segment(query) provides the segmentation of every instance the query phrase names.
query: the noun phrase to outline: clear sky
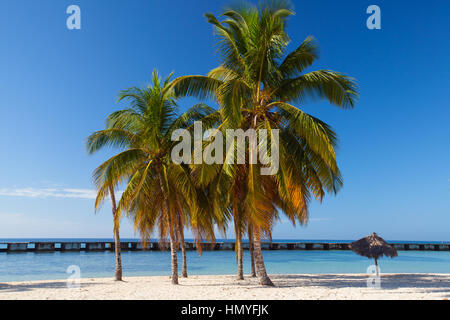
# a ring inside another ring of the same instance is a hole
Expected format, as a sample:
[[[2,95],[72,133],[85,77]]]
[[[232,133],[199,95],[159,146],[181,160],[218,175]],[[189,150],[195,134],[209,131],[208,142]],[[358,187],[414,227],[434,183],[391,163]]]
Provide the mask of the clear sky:
[[[121,1],[99,0],[0,0],[0,237],[110,237],[112,233],[111,207],[107,204],[95,216],[91,172],[113,152],[88,156],[84,148],[84,140],[92,132],[103,128],[106,115],[124,106],[115,104],[120,89],[147,84],[154,67],[164,75],[204,74],[218,65],[212,28],[201,15],[206,12],[220,13],[228,1],[134,0]],[[442,0],[418,1],[293,1],[296,13],[291,19],[288,28],[294,50],[308,34],[315,36],[320,44],[320,59],[311,69],[331,69],[349,74],[359,81],[361,97],[355,109],[350,111],[340,110],[323,102],[312,102],[300,107],[330,124],[337,130],[341,141],[338,158],[344,178],[344,187],[336,197],[328,196],[322,204],[313,201],[310,208],[311,218],[307,226],[294,228],[282,220],[274,229],[274,239],[356,239],[374,231],[389,240],[450,240],[450,36],[450,2]],[[68,30],[66,8],[73,3],[81,7],[81,30]],[[366,7],[376,3],[381,9],[381,30],[368,30]],[[130,223],[125,219],[122,224],[122,237],[131,237],[135,234]],[[182,111],[196,101],[184,98],[180,103]]]

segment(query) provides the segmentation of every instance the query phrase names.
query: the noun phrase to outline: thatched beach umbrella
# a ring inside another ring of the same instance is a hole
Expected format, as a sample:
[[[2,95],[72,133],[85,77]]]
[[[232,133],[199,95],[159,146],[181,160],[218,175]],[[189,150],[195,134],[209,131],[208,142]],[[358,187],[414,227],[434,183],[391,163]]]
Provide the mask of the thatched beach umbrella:
[[[375,233],[372,234],[372,235],[365,237],[354,242],[350,244],[351,249],[356,253],[362,256],[370,258],[374,258],[376,269],[377,277],[378,275],[378,266],[377,259],[383,256],[391,257],[392,258],[398,256],[397,251],[394,247],[390,245],[384,240]]]

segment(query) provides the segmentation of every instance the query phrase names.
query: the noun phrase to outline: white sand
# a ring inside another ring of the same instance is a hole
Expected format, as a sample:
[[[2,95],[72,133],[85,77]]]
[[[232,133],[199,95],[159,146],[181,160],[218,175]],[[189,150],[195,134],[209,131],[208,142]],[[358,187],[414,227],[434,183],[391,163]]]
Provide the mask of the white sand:
[[[67,288],[65,280],[20,282],[0,283],[0,299],[193,299],[244,299],[248,300],[265,299],[390,299],[450,299],[450,274],[383,274],[381,280],[381,289],[367,288],[367,275],[359,274],[342,274],[338,275],[312,274],[302,275],[272,275],[271,277],[276,287],[263,287],[259,285],[256,279],[247,277],[244,281],[235,280],[235,276],[191,276],[186,279],[180,277],[180,285],[176,286],[171,285],[169,277],[163,276],[135,277],[126,277],[124,282],[117,282],[109,278],[101,278],[81,279],[81,287],[76,289]]]

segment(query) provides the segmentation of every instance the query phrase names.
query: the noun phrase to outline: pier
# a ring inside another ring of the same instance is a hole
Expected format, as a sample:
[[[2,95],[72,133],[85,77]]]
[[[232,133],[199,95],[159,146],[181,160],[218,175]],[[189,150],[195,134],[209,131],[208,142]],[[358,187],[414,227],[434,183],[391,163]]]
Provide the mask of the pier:
[[[88,252],[109,251],[114,251],[114,242],[50,242],[0,242],[0,252],[7,252],[11,253],[18,252],[54,252],[58,251],[63,252],[75,252],[84,251]],[[350,250],[350,243],[296,242],[287,243],[285,242],[269,242],[263,241],[261,245],[262,250]],[[155,241],[144,243],[137,241],[123,241],[121,244],[121,251],[160,251],[167,250],[171,247],[168,242],[157,242]],[[450,244],[428,244],[406,243],[395,243],[391,245],[399,251],[450,251]],[[235,250],[235,242],[216,242],[214,243],[202,243],[200,248],[204,251],[223,250]],[[186,242],[185,245],[186,250],[196,250],[196,244],[192,242]],[[243,246],[244,250],[248,250],[249,244],[244,241]]]

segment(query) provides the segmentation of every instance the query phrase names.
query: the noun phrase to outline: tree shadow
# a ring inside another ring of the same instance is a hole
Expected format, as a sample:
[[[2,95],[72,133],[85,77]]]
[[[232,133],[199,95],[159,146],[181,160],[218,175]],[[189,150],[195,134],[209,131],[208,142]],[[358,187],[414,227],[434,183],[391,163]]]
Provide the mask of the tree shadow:
[[[367,281],[370,275],[364,274],[309,274],[287,275],[273,274],[269,276],[277,288],[302,288],[313,287],[333,289],[350,288],[372,289],[367,287]],[[450,293],[450,277],[447,275],[431,274],[381,274],[381,286],[379,290],[395,290],[399,293],[402,293],[401,289],[421,289],[423,293]],[[259,285],[257,278],[250,278],[246,276],[244,281],[235,280],[233,276],[220,279],[211,283],[202,283],[201,278],[198,283],[182,284],[188,286],[210,286],[233,287],[241,287],[249,290],[264,288],[268,290],[274,288]]]
[[[22,292],[29,291],[37,289],[72,289],[68,287],[66,281],[62,280],[60,281],[43,281],[41,282],[35,281],[27,283],[0,283],[0,293],[13,292]],[[83,288],[99,285],[106,284],[102,282],[89,283],[83,282],[80,285],[81,290]]]
[[[318,275],[272,275],[271,277],[277,287],[284,287],[288,288],[297,287],[326,287],[331,289],[348,288],[368,288],[367,281],[370,275],[364,274],[322,274]],[[446,292],[450,293],[450,280],[448,275],[430,274],[382,274],[380,280],[381,290],[394,290],[414,288],[418,288],[422,289],[424,293],[439,292]]]

